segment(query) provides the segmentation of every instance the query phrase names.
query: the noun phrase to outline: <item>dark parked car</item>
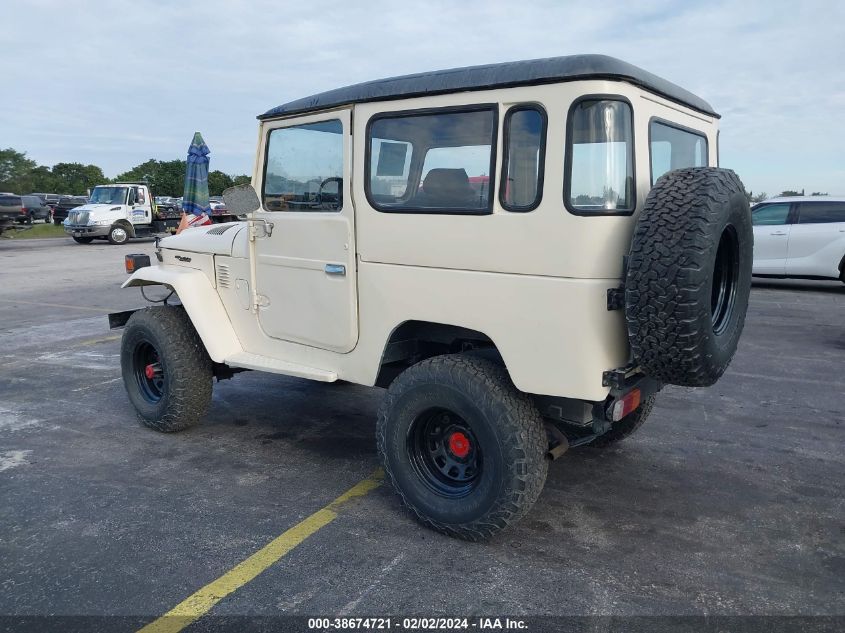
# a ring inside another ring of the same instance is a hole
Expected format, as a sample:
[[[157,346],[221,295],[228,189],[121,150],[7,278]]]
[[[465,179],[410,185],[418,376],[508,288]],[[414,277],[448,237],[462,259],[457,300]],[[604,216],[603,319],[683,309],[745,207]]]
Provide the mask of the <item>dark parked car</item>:
[[[32,224],[36,220],[42,220],[49,221],[51,210],[50,206],[43,201],[37,195],[25,195],[20,196],[21,202],[21,207],[19,215],[16,220],[20,223]]]
[[[53,212],[53,221],[55,225],[60,225],[67,216],[69,211],[74,208],[86,204],[89,199],[85,196],[61,196]]]

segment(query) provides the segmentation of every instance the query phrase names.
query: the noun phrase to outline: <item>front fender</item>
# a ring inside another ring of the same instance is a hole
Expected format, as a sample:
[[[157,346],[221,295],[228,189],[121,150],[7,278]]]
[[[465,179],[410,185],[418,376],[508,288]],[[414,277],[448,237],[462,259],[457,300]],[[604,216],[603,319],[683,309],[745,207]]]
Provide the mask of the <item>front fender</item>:
[[[243,351],[242,347],[218,294],[204,273],[198,270],[159,265],[145,267],[138,270],[123,284],[121,288],[155,285],[163,285],[173,290],[178,296],[213,361],[222,363],[226,358]]]

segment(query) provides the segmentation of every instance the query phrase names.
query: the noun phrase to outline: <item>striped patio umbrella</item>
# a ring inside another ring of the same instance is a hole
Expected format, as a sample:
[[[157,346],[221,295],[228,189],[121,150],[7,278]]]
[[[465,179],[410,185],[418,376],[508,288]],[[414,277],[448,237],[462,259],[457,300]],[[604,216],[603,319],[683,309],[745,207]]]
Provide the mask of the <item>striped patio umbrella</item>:
[[[208,180],[210,151],[199,132],[195,132],[193,139],[188,152],[186,174],[182,207],[186,214],[192,214],[199,217],[203,214],[210,215]]]

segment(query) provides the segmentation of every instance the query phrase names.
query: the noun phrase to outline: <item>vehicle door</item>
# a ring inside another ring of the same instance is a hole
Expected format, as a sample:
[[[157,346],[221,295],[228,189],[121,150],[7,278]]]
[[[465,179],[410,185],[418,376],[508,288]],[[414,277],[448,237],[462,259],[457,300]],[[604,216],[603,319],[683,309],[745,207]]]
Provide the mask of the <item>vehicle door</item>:
[[[134,224],[150,224],[152,221],[152,202],[146,188],[142,186],[134,186],[130,188],[129,195],[130,221]]]
[[[753,274],[786,275],[786,263],[791,226],[790,221],[790,213],[792,205],[788,203],[773,203],[759,206],[752,212],[752,219],[754,238],[754,249]]]
[[[792,225],[789,241],[788,256],[786,267],[786,275],[804,275],[836,277],[840,275],[838,267],[845,253],[845,202],[823,201],[805,201],[798,204],[797,223]]]
[[[348,352],[354,348],[358,337],[354,212],[351,196],[351,110],[338,111],[265,124],[260,150],[265,162],[257,187],[263,205],[254,215],[256,237],[254,244],[256,291],[259,299],[258,318],[262,330],[271,337],[340,352]],[[272,224],[271,234],[261,229]]]

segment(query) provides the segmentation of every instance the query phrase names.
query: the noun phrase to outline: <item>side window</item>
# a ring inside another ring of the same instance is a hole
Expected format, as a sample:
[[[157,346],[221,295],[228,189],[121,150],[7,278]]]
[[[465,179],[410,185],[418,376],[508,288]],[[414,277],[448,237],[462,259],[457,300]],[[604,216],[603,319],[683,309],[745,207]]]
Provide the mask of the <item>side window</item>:
[[[507,111],[504,122],[504,153],[500,186],[500,202],[507,211],[530,211],[537,207],[542,197],[543,175],[546,129],[547,125],[545,111],[538,106],[516,106]]]
[[[652,185],[664,174],[671,170],[692,167],[701,167],[707,165],[708,148],[706,136],[673,126],[653,119],[649,124],[651,176]]]
[[[369,202],[376,210],[389,212],[478,214],[491,212],[490,178],[495,158],[496,113],[492,105],[458,110],[450,109],[377,115],[368,125],[368,146],[366,191]]]
[[[139,187],[135,188],[136,194],[136,204],[141,205],[146,204],[146,200],[145,193],[143,188]]]
[[[755,209],[752,214],[752,224],[756,226],[759,225],[781,225],[786,224],[789,214],[790,206],[787,202],[782,204],[770,204],[761,206]]]
[[[632,113],[630,105],[626,102],[612,99],[590,99],[578,100],[570,109],[567,124],[567,161],[564,198],[567,208],[572,212],[583,215],[633,212],[635,204],[634,186]]]
[[[262,195],[264,208],[270,211],[338,211],[342,209],[343,195],[343,128],[341,120],[333,119],[327,121],[271,130],[267,142],[264,179]]]
[[[845,223],[845,202],[806,202],[799,205],[799,224],[824,223]]]

